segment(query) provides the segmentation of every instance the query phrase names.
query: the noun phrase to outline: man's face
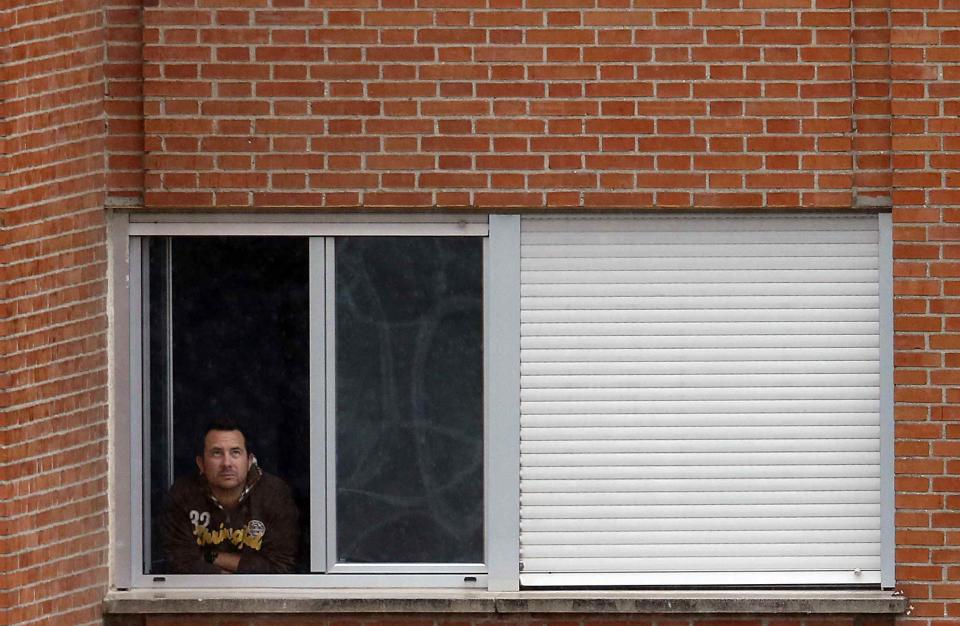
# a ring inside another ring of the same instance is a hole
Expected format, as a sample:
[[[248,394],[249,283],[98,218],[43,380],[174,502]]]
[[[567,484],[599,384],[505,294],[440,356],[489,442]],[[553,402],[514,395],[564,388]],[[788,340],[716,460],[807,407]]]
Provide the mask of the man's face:
[[[246,449],[244,437],[240,431],[228,431],[212,430],[206,434],[203,455],[196,458],[197,464],[215,495],[237,495],[245,484],[251,462],[251,458]]]

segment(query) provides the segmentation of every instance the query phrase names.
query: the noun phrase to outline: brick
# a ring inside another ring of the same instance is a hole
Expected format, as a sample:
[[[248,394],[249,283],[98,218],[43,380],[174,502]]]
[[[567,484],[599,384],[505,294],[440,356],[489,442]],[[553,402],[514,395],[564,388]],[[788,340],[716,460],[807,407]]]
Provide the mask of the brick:
[[[898,566],[896,570],[897,579],[908,581],[936,581],[938,582],[942,580],[942,568],[935,566]]]
[[[465,188],[483,188],[487,186],[487,177],[485,174],[445,173],[425,173],[420,175],[419,180],[419,187],[426,188],[450,188],[454,189]]]
[[[896,464],[896,469],[898,474],[941,474],[943,471],[943,463],[935,459],[897,459]]]
[[[557,174],[532,174],[528,176],[528,186],[532,189],[544,189],[597,188],[597,176],[594,174],[586,174],[559,173]]]

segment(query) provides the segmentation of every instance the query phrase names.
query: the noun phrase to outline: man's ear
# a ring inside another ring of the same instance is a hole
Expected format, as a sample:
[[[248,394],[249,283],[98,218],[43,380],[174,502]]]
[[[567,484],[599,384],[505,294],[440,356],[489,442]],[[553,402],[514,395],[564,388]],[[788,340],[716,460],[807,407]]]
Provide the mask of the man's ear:
[[[200,474],[204,474],[204,469],[202,456],[199,455],[195,457],[195,460]]]

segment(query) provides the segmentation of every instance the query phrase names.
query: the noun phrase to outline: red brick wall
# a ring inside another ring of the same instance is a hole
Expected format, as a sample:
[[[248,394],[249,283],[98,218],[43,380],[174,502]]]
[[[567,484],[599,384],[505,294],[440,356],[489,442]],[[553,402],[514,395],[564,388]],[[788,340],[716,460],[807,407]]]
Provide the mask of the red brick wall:
[[[891,0],[891,59],[894,171],[896,357],[898,534],[897,577],[912,603],[914,619],[903,621],[937,624],[960,623],[960,406],[960,298],[960,96],[960,4],[955,0]]]
[[[4,189],[0,254],[2,337],[0,341],[0,406],[2,410],[0,473],[0,624],[97,624],[107,576],[107,448],[104,188],[103,150],[102,15],[99,0],[52,2],[13,0],[0,11],[0,49],[2,53],[0,121]]]
[[[146,205],[153,207],[383,206],[498,207],[845,207],[874,201],[889,192],[888,17],[883,2],[836,0],[362,0],[195,2],[162,0],[145,9]]]
[[[143,169],[142,37],[142,0],[104,0],[104,13],[106,48],[105,67],[105,106],[107,129],[106,151],[107,181],[107,205],[115,207],[137,207],[142,205]]]

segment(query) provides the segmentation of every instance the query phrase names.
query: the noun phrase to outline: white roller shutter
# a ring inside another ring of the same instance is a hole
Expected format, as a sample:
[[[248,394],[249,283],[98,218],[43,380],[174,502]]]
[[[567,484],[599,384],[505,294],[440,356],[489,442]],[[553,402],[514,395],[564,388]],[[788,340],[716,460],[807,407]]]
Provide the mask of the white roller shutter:
[[[878,221],[876,216],[807,216],[523,218],[521,229],[521,582],[526,585],[868,584],[880,581],[880,530]]]

